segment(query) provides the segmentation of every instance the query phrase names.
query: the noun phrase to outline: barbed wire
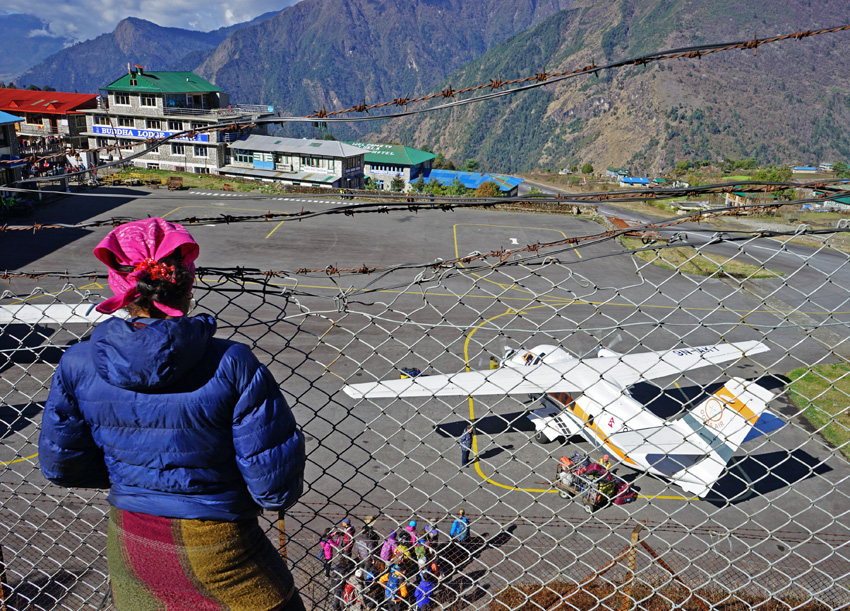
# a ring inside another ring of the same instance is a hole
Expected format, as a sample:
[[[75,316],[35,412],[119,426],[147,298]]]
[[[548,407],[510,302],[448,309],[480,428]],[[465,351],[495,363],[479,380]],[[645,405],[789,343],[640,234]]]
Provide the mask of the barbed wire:
[[[611,240],[636,232],[669,230],[686,222],[696,222],[727,213],[741,214],[739,208],[760,209],[764,206],[748,206],[729,206],[676,217],[657,222],[647,223],[580,236],[571,236],[558,241],[531,244],[513,249],[499,249],[484,253],[476,252],[452,259],[388,266],[363,266],[341,268],[334,265],[314,268],[303,267],[293,270],[262,270],[258,268],[234,267],[198,267],[196,272],[199,278],[211,276],[234,280],[283,278],[293,276],[317,274],[329,277],[340,277],[344,275],[366,275],[403,269],[438,270],[448,270],[478,262],[488,268],[495,266],[530,265],[529,259],[510,259],[524,253],[530,253],[543,264],[553,255],[547,250],[568,245],[571,249]],[[850,228],[839,221],[835,227],[814,228],[804,223],[791,230],[761,229],[755,231],[737,230],[716,231],[706,245],[712,245],[727,242],[741,242],[761,238],[791,238],[802,235],[831,235],[850,232]],[[100,272],[38,271],[8,271],[0,272],[0,279],[23,278],[36,279],[46,277],[99,279],[107,276]],[[641,248],[621,252],[595,254],[591,259],[597,259],[645,251],[655,251],[682,246],[685,242],[675,236],[666,243],[647,244]],[[795,205],[823,201],[819,197],[785,202],[778,202],[771,205]],[[174,222],[189,224],[199,219],[191,217]],[[96,226],[112,226],[113,222],[105,221]],[[214,217],[220,223],[221,217]],[[495,263],[487,263],[495,258]]]
[[[323,109],[307,116],[311,118],[329,119],[335,115],[353,112],[367,112],[373,109],[395,105],[402,107],[435,99],[453,98],[458,95],[489,88],[495,92],[501,88],[515,84],[528,83],[532,84],[506,91],[486,95],[429,109],[433,110],[482,101],[546,85],[584,74],[597,74],[603,70],[609,70],[629,66],[642,66],[652,62],[674,59],[698,59],[706,55],[734,50],[753,50],[755,55],[760,46],[791,39],[800,40],[807,37],[842,31],[850,29],[850,24],[813,31],[802,31],[761,39],[755,37],[751,40],[697,45],[669,50],[618,61],[599,66],[594,63],[574,70],[548,73],[545,69],[538,72],[532,76],[504,81],[500,77],[492,78],[487,82],[456,90],[449,86],[444,90],[415,98],[404,97],[374,104],[363,103],[349,108],[328,112]],[[395,118],[402,116],[407,116],[413,112],[379,116],[378,119]]]
[[[445,212],[466,208],[485,208],[508,204],[550,203],[555,204],[586,204],[623,203],[736,192],[753,193],[767,193],[794,188],[803,188],[826,191],[821,197],[728,206],[697,211],[670,220],[697,221],[721,214],[750,212],[761,209],[822,202],[828,200],[830,193],[843,193],[831,188],[834,184],[847,182],[843,178],[807,183],[748,181],[740,183],[725,183],[678,189],[659,188],[551,196],[537,195],[491,198],[436,196],[408,193],[403,199],[392,195],[382,197],[388,201],[349,204],[318,211],[303,210],[296,212],[271,212],[249,215],[220,214],[215,216],[191,216],[172,221],[189,225],[213,224],[225,226],[238,223],[299,221],[328,215],[387,214],[394,211],[411,212],[434,210]],[[74,223],[35,223],[27,225],[1,225],[0,232],[17,231],[34,233],[49,229],[78,229],[116,226],[140,219],[131,217],[111,217],[106,219]],[[646,224],[630,229],[661,229],[666,224]],[[93,194],[94,196],[114,198],[115,194]],[[11,188],[16,192],[34,192],[26,189]],[[71,195],[86,197],[90,194],[78,193]],[[273,195],[256,199],[276,199]],[[374,196],[361,194],[361,198],[370,198]]]

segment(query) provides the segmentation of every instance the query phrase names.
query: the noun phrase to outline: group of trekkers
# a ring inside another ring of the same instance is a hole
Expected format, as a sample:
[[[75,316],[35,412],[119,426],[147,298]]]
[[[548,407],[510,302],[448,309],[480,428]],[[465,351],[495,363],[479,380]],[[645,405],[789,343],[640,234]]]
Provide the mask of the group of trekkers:
[[[374,529],[375,516],[366,516],[359,534],[352,525],[350,518],[345,518],[337,528],[327,528],[319,541],[318,557],[323,561],[325,579],[332,582],[329,588],[334,598],[334,609],[402,611],[408,609],[427,610],[433,608],[435,595],[440,585],[469,559],[470,524],[464,510],[460,508],[445,541],[441,537],[441,533],[434,522],[419,527],[415,518],[382,538]]]

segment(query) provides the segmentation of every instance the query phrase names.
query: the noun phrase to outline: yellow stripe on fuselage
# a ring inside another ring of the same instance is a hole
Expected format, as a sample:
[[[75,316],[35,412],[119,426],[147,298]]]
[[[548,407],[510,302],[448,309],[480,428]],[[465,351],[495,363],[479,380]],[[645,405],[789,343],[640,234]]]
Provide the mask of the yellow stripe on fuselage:
[[[562,403],[563,409],[572,411],[575,416],[583,421],[584,425],[591,430],[603,445],[623,462],[629,466],[639,467],[638,463],[629,458],[624,451],[610,442],[607,434],[602,431],[595,422],[590,423],[589,417],[584,411],[576,402],[572,402],[568,407]],[[556,395],[549,393],[550,398],[560,401]]]

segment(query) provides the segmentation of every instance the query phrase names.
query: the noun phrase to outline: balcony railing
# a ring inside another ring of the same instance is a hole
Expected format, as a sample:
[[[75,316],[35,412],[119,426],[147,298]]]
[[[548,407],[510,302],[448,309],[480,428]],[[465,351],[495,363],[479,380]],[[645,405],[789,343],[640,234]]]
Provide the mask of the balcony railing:
[[[225,108],[190,108],[166,107],[163,112],[167,115],[180,116],[207,116],[211,115],[221,117],[236,117],[248,115],[270,114],[274,112],[274,107],[266,105],[245,104],[241,104]]]

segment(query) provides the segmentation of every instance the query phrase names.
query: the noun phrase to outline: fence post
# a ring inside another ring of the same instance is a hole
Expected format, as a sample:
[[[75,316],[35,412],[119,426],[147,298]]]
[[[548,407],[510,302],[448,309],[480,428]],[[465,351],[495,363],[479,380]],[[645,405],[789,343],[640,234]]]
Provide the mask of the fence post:
[[[0,546],[0,611],[7,611],[6,602],[6,567],[2,551],[2,546]]]
[[[277,524],[279,532],[279,552],[281,556],[285,561],[287,557],[286,545],[287,541],[286,539],[285,524],[285,514],[284,510],[278,510],[278,520]]]
[[[628,566],[627,575],[623,590],[623,601],[621,605],[621,611],[628,611],[632,605],[631,595],[636,567],[637,547],[639,542],[640,532],[644,526],[640,523],[635,526],[631,536],[630,547],[628,557]]]

